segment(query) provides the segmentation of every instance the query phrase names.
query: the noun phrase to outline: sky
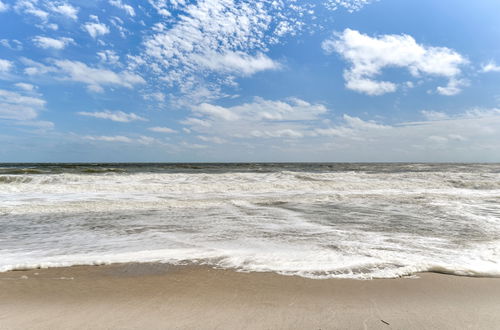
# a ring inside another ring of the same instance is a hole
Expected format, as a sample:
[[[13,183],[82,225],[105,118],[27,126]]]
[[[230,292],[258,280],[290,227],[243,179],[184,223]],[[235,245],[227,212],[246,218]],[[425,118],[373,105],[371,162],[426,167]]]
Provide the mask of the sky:
[[[0,162],[500,162],[500,0],[377,0],[142,0],[0,0]]]

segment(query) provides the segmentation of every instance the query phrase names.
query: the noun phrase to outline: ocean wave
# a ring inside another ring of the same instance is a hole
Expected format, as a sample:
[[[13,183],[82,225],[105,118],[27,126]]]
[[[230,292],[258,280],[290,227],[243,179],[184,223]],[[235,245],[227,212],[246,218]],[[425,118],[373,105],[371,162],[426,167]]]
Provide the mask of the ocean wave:
[[[37,170],[51,173],[25,173],[26,166],[19,166],[20,174],[0,174],[0,271],[35,268],[132,262],[156,262],[204,264],[241,271],[273,272],[315,278],[377,278],[406,276],[426,271],[471,276],[500,276],[500,174],[494,165],[443,165],[447,170],[424,164],[387,165],[381,164],[265,165],[231,165],[227,171],[216,165],[163,165],[144,171],[152,166],[87,165],[54,165],[40,166]]]
[[[273,260],[273,263],[265,264],[257,257],[255,261],[248,258],[234,257],[227,257],[208,252],[200,252],[182,253],[177,257],[170,251],[166,251],[161,256],[156,250],[136,253],[94,256],[75,256],[55,257],[37,261],[0,265],[0,272],[78,266],[96,266],[120,263],[167,263],[175,265],[204,265],[216,268],[233,270],[241,272],[272,272],[289,276],[299,276],[314,279],[354,279],[363,280],[414,276],[420,273],[429,272],[460,276],[477,277],[500,277],[500,266],[496,263],[492,262],[479,265],[475,264],[427,263],[413,263],[409,261],[405,264],[397,264],[385,262],[353,262],[347,266],[336,266],[331,263],[326,265],[318,262],[314,265],[314,260],[302,260],[302,266],[296,262],[291,264],[289,260]]]

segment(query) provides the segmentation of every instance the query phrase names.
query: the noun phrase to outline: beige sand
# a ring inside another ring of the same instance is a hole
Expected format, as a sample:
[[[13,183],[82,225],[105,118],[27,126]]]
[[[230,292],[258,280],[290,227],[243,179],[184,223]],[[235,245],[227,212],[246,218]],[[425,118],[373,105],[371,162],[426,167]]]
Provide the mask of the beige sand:
[[[472,278],[433,274],[421,274],[418,279],[397,279],[362,281],[350,280],[315,280],[265,273],[241,273],[204,267],[182,267],[154,264],[125,264],[94,267],[77,267],[10,272],[0,274],[0,329],[500,329],[500,279],[486,278]]]

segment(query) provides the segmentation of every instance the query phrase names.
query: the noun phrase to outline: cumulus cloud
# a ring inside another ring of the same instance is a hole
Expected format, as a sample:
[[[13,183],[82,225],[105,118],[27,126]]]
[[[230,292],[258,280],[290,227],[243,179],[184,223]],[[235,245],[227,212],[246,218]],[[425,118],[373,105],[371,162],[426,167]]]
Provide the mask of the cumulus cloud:
[[[89,140],[96,141],[115,142],[119,142],[130,143],[134,141],[130,138],[125,136],[85,136],[82,138]]]
[[[318,1],[312,0],[297,1],[241,0],[212,0],[184,1],[148,0],[147,3],[155,9],[160,19],[154,24],[143,40],[143,52],[128,57],[129,61],[128,66],[142,71],[146,70],[169,88],[176,88],[180,92],[171,104],[211,102],[227,95],[223,92],[226,87],[237,87],[241,78],[249,77],[260,72],[279,69],[283,67],[279,60],[271,57],[269,51],[272,46],[281,42],[284,38],[320,28],[322,22],[331,20],[324,5],[328,2],[327,9],[334,10],[340,7],[353,11],[371,2],[367,0]],[[123,8],[125,0],[108,0],[113,5]]]
[[[290,5],[280,1],[246,1],[224,0],[220,1],[202,0],[196,2],[151,0],[148,2],[162,15],[167,18],[153,27],[153,34],[145,39],[144,46],[144,53],[134,58],[137,64],[145,66],[169,85],[178,86],[182,92],[199,96],[196,100],[208,100],[221,96],[218,87],[222,85],[235,86],[237,77],[247,77],[262,71],[275,70],[281,67],[280,63],[266,54],[270,45],[277,43],[282,37],[299,32],[307,25],[305,21],[313,16],[313,2],[307,1],[303,3],[295,2]],[[182,13],[173,19],[171,12]],[[202,95],[199,91],[210,91]]]
[[[6,72],[10,71],[13,67],[13,63],[11,61],[3,59],[0,59],[0,73],[5,72]]]
[[[495,63],[494,61],[490,61],[489,63],[483,65],[482,68],[482,72],[486,73],[489,72],[500,72],[500,66]]]
[[[159,133],[166,133],[168,134],[173,133],[177,133],[177,131],[167,127],[149,127],[148,130]]]
[[[208,54],[200,55],[197,54],[193,56],[193,60],[197,61],[197,63],[207,69],[219,72],[235,73],[244,76],[250,76],[260,71],[280,69],[280,64],[261,53],[259,53],[253,56],[242,52],[230,52],[222,53],[213,52]]]
[[[468,63],[467,59],[455,51],[445,47],[437,47],[425,46],[417,43],[414,38],[408,35],[384,35],[377,37],[371,37],[354,30],[346,29],[341,33],[337,33],[335,37],[324,41],[321,46],[328,53],[336,52],[350,63],[350,68],[343,72],[347,88],[368,95],[380,95],[393,92],[399,87],[394,82],[374,80],[374,77],[381,75],[383,68],[397,67],[406,68],[413,77],[420,77],[424,75],[443,77],[449,80],[448,85],[437,87],[437,92],[443,95],[454,95],[460,92],[462,87],[468,83],[460,78],[462,66]]]
[[[308,122],[317,120],[328,111],[323,104],[313,104],[297,98],[290,98],[284,101],[267,100],[260,98],[255,98],[253,102],[227,107],[204,103],[192,108],[192,116],[180,122],[194,132],[203,133],[203,137],[208,134],[222,136],[226,138],[300,138],[306,135],[309,128]]]
[[[451,78],[446,86],[441,86],[437,87],[437,92],[442,95],[449,96],[455,95],[461,92],[462,88],[469,85],[468,81],[464,79],[461,79]]]
[[[341,7],[345,8],[350,12],[358,11],[366,5],[374,1],[372,0],[354,0],[350,1],[342,0],[328,0],[324,2],[325,7],[326,7],[330,10],[334,11]]]
[[[88,136],[83,136],[83,139],[93,141],[97,141],[117,143],[138,144],[147,145],[155,143],[162,143],[154,138],[146,136],[133,137],[129,137],[120,135],[112,136],[90,136],[86,135]]]
[[[447,114],[442,112],[434,111],[422,110],[421,113],[424,117],[425,119],[430,120],[442,120],[447,119],[449,118]]]
[[[109,0],[109,3],[114,6],[123,10],[129,15],[131,16],[135,16],[135,11],[133,7],[129,5],[125,4],[120,0]]]
[[[223,157],[228,147],[218,147],[218,142],[229,143],[240,146],[232,150],[232,155],[243,158],[257,148],[260,156],[270,160],[283,159],[303,159],[321,161],[476,161],[482,159],[497,162],[500,151],[500,109],[492,109],[475,109],[453,114],[428,110],[422,113],[424,120],[413,122],[397,122],[393,124],[387,124],[346,114],[331,120],[318,116],[313,120],[302,122],[260,122],[256,127],[251,121],[245,126],[239,121],[228,121],[204,119],[210,123],[210,127],[198,126],[194,123],[188,127],[199,134],[194,136],[200,140],[212,144],[209,149]],[[233,126],[237,127],[231,132]]]
[[[154,92],[156,93],[144,94],[143,97],[146,100],[152,100],[158,102],[164,102],[166,97],[164,93],[158,92]]]
[[[108,26],[104,24],[99,22],[97,17],[93,15],[93,21],[88,22],[83,25],[83,27],[89,34],[94,39],[100,36],[106,35],[106,34],[110,33]]]
[[[0,45],[2,45],[2,46],[12,50],[16,50],[18,51],[23,49],[23,47],[22,43],[18,40],[15,39],[11,40],[5,39],[1,39],[0,41]]]
[[[46,101],[38,97],[27,95],[23,93],[14,92],[2,89],[0,89],[0,119],[8,119],[22,121],[31,120],[36,119],[40,111],[44,108]]]
[[[343,122],[337,125],[314,129],[312,136],[313,135],[331,137],[345,138],[358,140],[360,132],[378,132],[389,129],[391,127],[384,125],[380,124],[373,121],[366,121],[356,117],[345,114],[342,116]]]
[[[21,58],[22,63],[26,65],[24,73],[31,76],[36,75],[43,75],[50,73],[56,79],[78,82],[86,84],[89,91],[98,92],[103,92],[105,86],[132,88],[137,85],[141,85],[146,83],[142,77],[129,71],[115,72],[110,70],[90,67],[86,64],[78,61],[48,59],[51,65],[47,65],[25,58]]]
[[[97,54],[98,56],[102,62],[107,63],[114,65],[120,64],[119,63],[120,58],[115,51],[111,50],[103,50],[105,51],[97,52]]]
[[[26,66],[24,69],[24,73],[29,76],[40,75],[45,74],[51,72],[56,72],[58,68],[48,66],[43,64],[24,57],[23,57],[19,60]]]
[[[74,44],[75,43],[73,39],[72,38],[62,37],[58,39],[51,38],[49,37],[37,36],[32,39],[36,46],[46,49],[52,48],[53,49],[59,50],[63,49],[70,44]]]
[[[9,8],[9,6],[1,1],[0,2],[0,12],[4,12],[8,10]]]
[[[21,83],[16,83],[15,86],[25,91],[32,92],[36,90],[36,86],[33,85],[28,83],[24,83],[20,82]]]
[[[142,121],[147,121],[147,119],[140,116],[134,113],[127,113],[120,111],[111,111],[108,110],[100,112],[78,112],[79,115],[111,120],[117,122],[123,122]]]
[[[198,114],[206,115],[212,118],[216,118],[228,121],[236,120],[240,117],[230,109],[225,108],[220,106],[204,103],[201,104],[193,108],[194,112]]]
[[[103,86],[117,86],[129,88],[133,88],[134,85],[144,84],[145,80],[137,74],[126,71],[116,73],[116,72],[104,69],[93,68],[88,66],[84,63],[76,61],[64,60],[55,60],[54,62],[55,68],[49,68],[49,70],[56,70],[62,75],[62,79],[83,83],[87,85],[89,90],[97,92],[103,92]]]
[[[219,150],[223,156],[223,149],[217,149],[220,144],[248,145],[247,152],[251,146],[259,149],[261,155],[269,151],[271,159],[292,155],[295,160],[300,149],[302,159],[315,159],[319,161],[368,161],[422,161],[426,160],[441,161],[465,160],[472,161],[486,151],[493,154],[500,151],[500,109],[473,109],[460,113],[445,112],[430,110],[421,110],[423,120],[414,122],[399,122],[390,124],[346,114],[333,119],[331,114],[326,116],[327,110],[325,106],[298,99],[289,99],[277,101],[256,98],[253,102],[226,107],[210,104],[193,107],[191,115],[181,122],[193,137],[211,145],[211,150]]]
[[[391,125],[381,125],[377,123],[373,126],[358,118],[354,122],[350,116],[344,115],[344,120],[329,128],[315,130],[318,134],[318,139],[324,136],[332,139],[328,141],[317,141],[316,146],[320,146],[317,151],[329,151],[343,156],[338,161],[379,161],[477,161],[477,159],[488,159],[485,154],[491,155],[490,159],[494,160],[495,156],[500,150],[500,128],[500,109],[474,109],[452,115],[434,111],[421,111],[426,120],[415,122],[401,122]],[[306,141],[311,144],[311,139]]]
[[[38,7],[38,0],[17,0],[14,9],[18,12],[27,14],[32,15],[37,17],[44,22],[47,21],[49,14],[48,12]]]
[[[227,141],[221,138],[212,136],[203,136],[199,135],[201,136],[197,136],[197,138],[205,142],[208,142],[218,144],[222,144],[227,143]]]
[[[50,2],[48,3],[48,7],[51,11],[67,17],[74,20],[77,20],[78,8],[75,7],[65,2],[59,2],[55,1],[57,2]]]

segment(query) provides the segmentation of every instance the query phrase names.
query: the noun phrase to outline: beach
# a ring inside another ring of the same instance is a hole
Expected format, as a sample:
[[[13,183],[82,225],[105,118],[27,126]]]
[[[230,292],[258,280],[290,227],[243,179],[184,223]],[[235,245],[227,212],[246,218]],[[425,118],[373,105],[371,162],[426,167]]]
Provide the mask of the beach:
[[[344,279],[314,279],[263,272],[246,273],[201,266],[179,266],[155,263],[145,264],[128,263],[100,266],[80,266],[5,272],[0,274],[0,329],[7,329],[386,329],[494,329],[500,324],[500,278],[475,278],[432,273],[421,273],[409,278],[364,280]]]
[[[496,164],[381,164],[303,163],[249,164],[3,164],[0,168],[0,329],[495,329],[500,325],[500,166]]]

